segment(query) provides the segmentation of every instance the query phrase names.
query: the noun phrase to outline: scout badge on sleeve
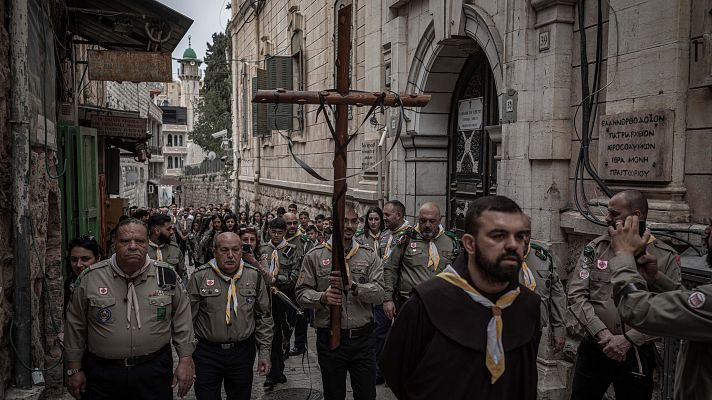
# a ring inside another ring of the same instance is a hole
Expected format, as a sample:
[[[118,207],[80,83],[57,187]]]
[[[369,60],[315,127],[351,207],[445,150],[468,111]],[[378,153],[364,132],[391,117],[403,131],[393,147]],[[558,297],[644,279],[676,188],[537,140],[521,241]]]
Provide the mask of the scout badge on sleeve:
[[[691,293],[687,301],[689,306],[694,309],[698,309],[700,308],[705,304],[706,300],[706,296],[702,292],[696,291],[692,293]]]

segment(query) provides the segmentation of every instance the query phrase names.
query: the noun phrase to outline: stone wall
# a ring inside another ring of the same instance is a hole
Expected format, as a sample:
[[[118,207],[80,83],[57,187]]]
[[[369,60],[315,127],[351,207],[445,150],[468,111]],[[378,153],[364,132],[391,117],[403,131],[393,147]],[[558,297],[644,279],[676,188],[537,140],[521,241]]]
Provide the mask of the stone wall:
[[[34,146],[27,161],[30,166],[29,203],[31,222],[31,236],[28,240],[29,254],[25,255],[30,261],[31,314],[33,318],[31,324],[31,337],[32,367],[41,369],[53,367],[44,373],[46,385],[42,394],[42,398],[61,398],[63,390],[62,386],[63,368],[57,362],[62,355],[57,336],[63,329],[62,307],[63,303],[63,286],[61,244],[61,225],[60,216],[61,196],[57,181],[50,178],[45,169],[45,157],[49,158],[48,165],[57,165],[56,153],[50,150],[46,155],[44,146]],[[0,248],[0,398],[13,398],[8,390],[12,383],[14,371],[14,353],[10,345],[11,323],[13,316],[13,306],[12,299],[14,287],[13,239],[16,231],[13,224],[14,216],[12,146],[13,136],[10,123],[10,92],[11,88],[10,63],[10,45],[6,25],[0,25],[0,170],[4,172],[0,176],[0,237],[2,241]],[[0,0],[0,16],[6,19],[8,2]],[[63,2],[54,2],[49,7],[55,11],[63,6]],[[51,173],[55,175],[59,172],[50,166]]]
[[[228,202],[232,203],[231,194],[231,186],[228,175],[223,172],[215,172],[206,174],[190,175],[185,175],[180,177],[182,185],[182,191],[180,195],[174,193],[176,198],[176,202],[180,207],[191,206],[197,207],[207,205],[208,203],[217,204]]]
[[[10,77],[9,54],[9,39],[6,24],[0,24],[0,170],[4,172],[0,174],[0,237],[3,238],[4,245],[0,247],[0,344],[0,394],[0,398],[4,398],[6,388],[10,385],[13,361],[10,347],[6,345],[10,332],[9,322],[12,316],[12,279],[13,275],[12,252],[10,240],[13,236],[12,189],[12,136],[10,132]],[[8,5],[5,0],[0,0],[0,16],[5,19]]]

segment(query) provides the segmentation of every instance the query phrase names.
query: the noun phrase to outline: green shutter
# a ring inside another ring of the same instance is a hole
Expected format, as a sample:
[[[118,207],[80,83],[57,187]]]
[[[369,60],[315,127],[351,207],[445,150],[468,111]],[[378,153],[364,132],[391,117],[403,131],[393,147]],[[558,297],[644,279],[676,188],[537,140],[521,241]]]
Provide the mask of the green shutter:
[[[79,233],[83,235],[87,234],[95,236],[99,240],[101,233],[99,227],[99,201],[97,147],[97,134],[96,129],[85,127],[79,127],[79,131],[76,135],[77,194]]]
[[[61,217],[63,254],[66,254],[67,246],[70,240],[78,236],[79,232],[77,228],[77,212],[76,189],[77,176],[76,172],[75,141],[75,137],[78,132],[78,128],[74,126],[59,125],[59,142],[60,159],[67,160],[65,174],[60,178],[61,202]]]
[[[275,56],[267,59],[267,72],[268,78],[267,85],[268,89],[282,89],[293,90],[292,61],[292,56]],[[291,130],[293,125],[293,104],[283,103],[269,106],[269,112],[268,125],[270,130]]]
[[[268,136],[271,134],[268,125],[268,112],[269,104],[252,102],[252,124],[253,136],[260,137]],[[267,89],[267,75],[265,70],[261,69],[257,69],[257,73],[256,77],[252,78],[252,90],[253,96],[256,94],[257,90]]]

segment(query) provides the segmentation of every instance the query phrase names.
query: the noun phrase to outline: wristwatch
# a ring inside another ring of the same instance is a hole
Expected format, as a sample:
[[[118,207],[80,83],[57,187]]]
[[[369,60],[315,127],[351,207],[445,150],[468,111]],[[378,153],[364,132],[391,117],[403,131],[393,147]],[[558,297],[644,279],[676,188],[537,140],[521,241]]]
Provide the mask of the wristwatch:
[[[82,369],[80,368],[70,368],[65,371],[66,375],[70,377],[77,373],[82,371]]]

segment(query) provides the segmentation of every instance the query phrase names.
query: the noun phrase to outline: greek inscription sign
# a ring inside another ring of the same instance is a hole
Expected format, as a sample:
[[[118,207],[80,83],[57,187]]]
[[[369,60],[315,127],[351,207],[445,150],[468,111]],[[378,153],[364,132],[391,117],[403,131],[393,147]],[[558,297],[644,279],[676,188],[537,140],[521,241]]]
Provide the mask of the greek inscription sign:
[[[674,113],[671,109],[658,111],[627,113],[601,116],[599,126],[599,164],[602,178],[609,180],[666,182],[671,180],[672,152],[672,141],[674,118]]]
[[[373,140],[363,141],[361,146],[362,164],[362,168],[365,169],[369,168],[376,164],[377,160],[376,159],[377,141]]]

